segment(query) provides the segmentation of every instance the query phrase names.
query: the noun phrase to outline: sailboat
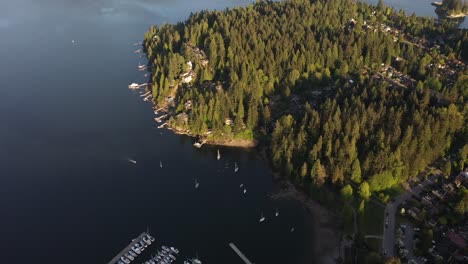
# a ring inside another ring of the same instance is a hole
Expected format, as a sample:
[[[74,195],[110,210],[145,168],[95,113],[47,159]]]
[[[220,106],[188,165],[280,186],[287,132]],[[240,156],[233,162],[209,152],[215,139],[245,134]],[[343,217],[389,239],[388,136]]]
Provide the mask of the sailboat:
[[[195,178],[195,188],[196,190],[199,186],[199,183]]]
[[[163,165],[161,160],[160,163],[160,168],[163,168]]]
[[[217,154],[217,158],[219,161],[221,157],[219,149],[218,150]]]
[[[263,216],[263,211],[261,214],[261,219],[260,217],[259,222],[261,222],[265,221],[266,218]]]
[[[239,168],[237,164],[237,162],[235,162],[235,167],[234,171],[236,172],[240,169]]]
[[[202,263],[198,258],[198,251],[196,254],[196,257],[191,260],[192,262],[193,263],[198,264],[202,264]]]
[[[277,207],[276,211],[275,216],[279,216],[279,212]]]

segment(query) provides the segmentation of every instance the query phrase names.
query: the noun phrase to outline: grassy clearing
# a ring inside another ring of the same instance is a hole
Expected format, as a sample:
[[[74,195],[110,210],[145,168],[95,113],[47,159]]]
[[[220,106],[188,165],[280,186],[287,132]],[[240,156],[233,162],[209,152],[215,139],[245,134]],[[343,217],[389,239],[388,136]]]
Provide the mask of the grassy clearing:
[[[358,215],[358,227],[362,235],[383,235],[384,211],[384,207],[375,203],[369,201],[365,203],[364,211]]]

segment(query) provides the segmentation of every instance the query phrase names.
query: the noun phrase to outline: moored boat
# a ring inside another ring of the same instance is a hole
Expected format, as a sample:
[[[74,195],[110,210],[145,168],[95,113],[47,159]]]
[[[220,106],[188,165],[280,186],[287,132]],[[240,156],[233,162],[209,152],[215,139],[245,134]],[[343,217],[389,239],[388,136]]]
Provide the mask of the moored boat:
[[[130,83],[132,84],[128,85],[128,88],[131,89],[135,89],[139,88],[139,85],[136,83]]]
[[[263,211],[261,214],[261,219],[260,217],[259,222],[261,222],[265,221],[266,218],[263,216]]]

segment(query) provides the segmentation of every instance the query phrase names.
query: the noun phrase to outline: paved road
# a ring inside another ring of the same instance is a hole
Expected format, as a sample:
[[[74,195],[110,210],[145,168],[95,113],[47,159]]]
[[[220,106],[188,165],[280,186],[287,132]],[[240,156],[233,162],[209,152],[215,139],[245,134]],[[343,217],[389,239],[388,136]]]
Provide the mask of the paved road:
[[[402,203],[410,198],[413,194],[418,195],[422,192],[423,188],[429,185],[433,184],[439,173],[432,175],[421,183],[412,188],[405,185],[406,191],[395,198],[393,202],[388,203],[384,211],[384,229],[382,246],[383,252],[386,256],[393,257],[395,256],[394,248],[395,240],[395,219],[398,207]],[[427,173],[426,171],[422,173]]]

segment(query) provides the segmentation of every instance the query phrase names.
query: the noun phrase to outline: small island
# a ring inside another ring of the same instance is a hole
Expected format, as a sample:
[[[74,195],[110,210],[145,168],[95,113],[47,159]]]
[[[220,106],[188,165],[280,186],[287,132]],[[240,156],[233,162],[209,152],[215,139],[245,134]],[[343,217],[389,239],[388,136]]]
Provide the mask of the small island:
[[[277,173],[278,179],[298,189],[340,215],[342,233],[354,238],[356,247],[361,247],[366,235],[382,234],[384,212],[375,203],[386,204],[400,192],[401,184],[417,177],[444,155],[453,154],[453,160],[447,163],[452,171],[462,171],[467,161],[468,109],[468,69],[466,63],[468,59],[468,32],[430,18],[406,14],[386,6],[380,0],[377,6],[349,0],[258,1],[248,6],[220,11],[205,11],[194,13],[184,22],[151,27],[145,34],[143,45],[149,61],[148,68],[151,74],[151,92],[156,112],[163,111],[167,121],[164,125],[178,133],[197,137],[199,147],[202,143],[249,147],[260,145]],[[358,253],[359,263],[367,263],[366,258],[376,257],[371,246],[370,250]],[[394,256],[392,243],[389,248],[379,252],[387,257]]]
[[[468,16],[468,1],[464,0],[444,0],[441,2],[433,2],[432,5],[436,6],[436,13],[448,18],[459,18],[463,17]]]

